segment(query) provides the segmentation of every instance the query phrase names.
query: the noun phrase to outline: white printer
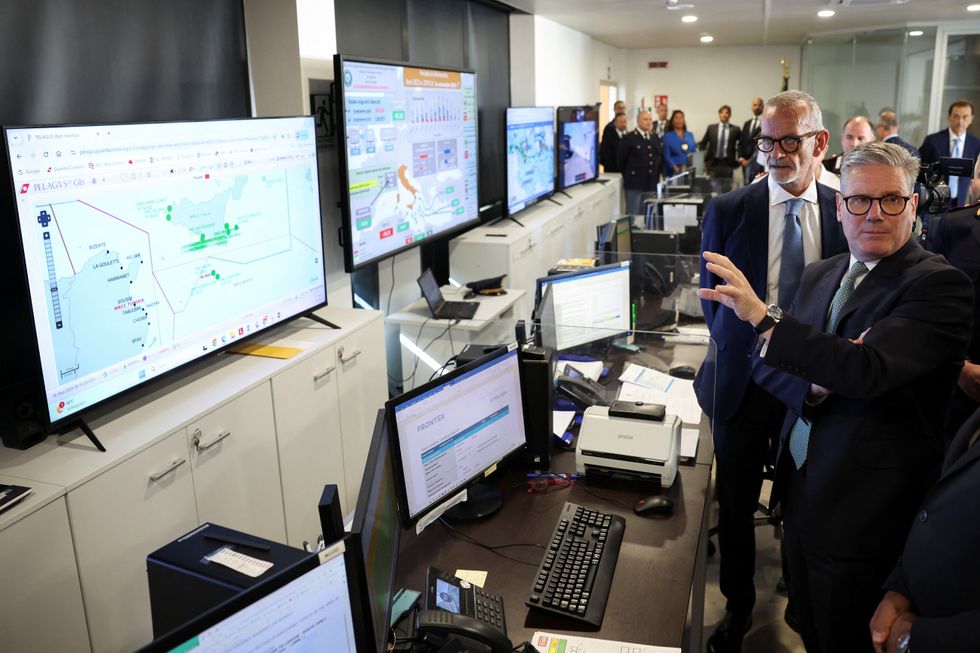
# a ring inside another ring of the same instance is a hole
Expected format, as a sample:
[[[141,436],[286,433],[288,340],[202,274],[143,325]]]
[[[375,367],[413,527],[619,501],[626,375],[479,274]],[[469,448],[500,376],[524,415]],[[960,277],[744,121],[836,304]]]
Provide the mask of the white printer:
[[[578,473],[641,480],[659,480],[662,487],[667,488],[672,485],[676,476],[680,449],[681,421],[677,415],[665,415],[665,405],[639,402],[616,401],[610,406],[591,406],[585,410],[576,445],[576,467]]]

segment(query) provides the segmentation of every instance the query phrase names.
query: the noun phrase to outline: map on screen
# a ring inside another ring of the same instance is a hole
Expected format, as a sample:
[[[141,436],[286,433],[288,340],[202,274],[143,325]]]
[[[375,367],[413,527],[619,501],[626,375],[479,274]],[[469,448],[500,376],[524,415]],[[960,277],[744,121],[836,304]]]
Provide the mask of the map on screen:
[[[356,61],[342,60],[344,126],[346,131],[347,209],[350,268],[357,267],[415,245],[426,238],[457,229],[478,219],[477,107],[475,74],[471,73]]]
[[[554,111],[552,107],[519,107],[507,109],[506,113],[508,214],[514,214],[532,204],[537,200],[554,192],[555,177],[554,170]]]

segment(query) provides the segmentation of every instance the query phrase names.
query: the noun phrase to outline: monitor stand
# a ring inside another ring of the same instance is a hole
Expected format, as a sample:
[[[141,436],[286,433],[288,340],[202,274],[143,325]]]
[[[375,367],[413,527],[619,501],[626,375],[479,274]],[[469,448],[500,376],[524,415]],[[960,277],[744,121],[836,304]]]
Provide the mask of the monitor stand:
[[[311,312],[304,315],[304,317],[324,325],[325,326],[332,329],[341,329],[341,327],[323,318],[318,316],[315,313]]]
[[[556,191],[558,192],[570,199],[573,199],[571,195],[564,190],[560,190]]]
[[[564,206],[564,205],[557,201],[552,197],[548,197],[547,200],[559,206]],[[558,192],[562,192],[564,191],[560,191]]]
[[[489,223],[491,227],[504,220],[508,220],[513,222],[517,224],[523,228],[526,227],[521,222],[512,216],[504,216],[493,221]]]
[[[82,432],[100,452],[106,452],[106,449],[99,440],[92,429],[87,424],[84,420],[78,420],[67,425],[66,428],[58,432],[61,434],[67,433],[76,428],[82,431]]]
[[[497,512],[503,506],[503,496],[500,490],[483,481],[470,486],[467,492],[468,497],[465,502],[455,505],[444,513],[443,517],[455,521],[468,521],[485,518]]]

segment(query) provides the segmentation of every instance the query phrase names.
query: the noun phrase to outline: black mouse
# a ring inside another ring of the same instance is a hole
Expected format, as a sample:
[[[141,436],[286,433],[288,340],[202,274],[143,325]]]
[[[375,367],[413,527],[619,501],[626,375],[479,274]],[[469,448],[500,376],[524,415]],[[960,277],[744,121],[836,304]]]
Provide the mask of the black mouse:
[[[696,377],[697,369],[689,365],[679,365],[669,369],[669,375],[675,377],[683,379],[692,380]]]
[[[634,512],[637,514],[668,515],[672,513],[674,508],[674,503],[672,499],[666,496],[660,495],[653,495],[651,496],[642,498],[638,500],[634,506]]]

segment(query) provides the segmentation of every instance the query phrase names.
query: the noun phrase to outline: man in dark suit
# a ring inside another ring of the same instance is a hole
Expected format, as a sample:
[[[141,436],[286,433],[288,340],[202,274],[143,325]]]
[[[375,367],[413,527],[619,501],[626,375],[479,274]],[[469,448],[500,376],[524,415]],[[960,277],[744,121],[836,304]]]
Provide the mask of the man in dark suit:
[[[706,168],[712,178],[731,180],[734,169],[739,165],[737,158],[737,149],[741,131],[739,127],[729,124],[732,109],[727,105],[723,105],[719,110],[719,123],[709,125],[699,145],[700,149],[705,153],[704,159]]]
[[[843,155],[860,144],[875,141],[875,134],[867,117],[859,115],[849,118],[844,124],[840,140],[842,153],[824,160],[823,164],[826,170],[839,175]]]
[[[652,132],[652,117],[648,111],[641,111],[637,118],[637,129],[626,134],[619,143],[617,155],[617,164],[622,174],[626,197],[626,210],[629,215],[637,215],[641,213],[641,203],[644,194],[655,191],[660,175],[663,158],[661,142],[657,135]]]
[[[613,106],[613,117],[608,124],[604,127],[601,140],[604,141],[617,131],[617,128],[615,124],[617,115],[625,114],[625,103],[622,101],[616,101]]]
[[[814,160],[827,149],[828,132],[823,128],[821,110],[811,96],[792,90],[769,99],[761,110],[759,149],[765,152],[771,169],[767,179],[712,199],[703,219],[702,251],[722,252],[745,271],[755,295],[769,303],[790,302],[805,264],[846,251],[846,242],[835,218],[835,191],[813,181]],[[761,489],[763,468],[782,421],[784,407],[750,377],[750,363],[757,339],[756,333],[730,310],[709,301],[701,303],[717,352],[716,361],[707,357],[695,382],[700,405],[713,420],[719,517],[720,587],[727,601],[725,618],[708,641],[709,652],[739,651],[744,634],[750,626],[755,597],[754,583],[755,545],[753,518]],[[712,288],[718,280],[702,263],[701,287]]]
[[[943,452],[942,425],[948,399],[969,340],[973,290],[964,274],[911,239],[917,199],[912,190],[919,162],[898,146],[874,142],[859,146],[845,155],[836,211],[851,251],[807,266],[794,302],[785,313],[776,305],[766,306],[729,258],[706,251],[707,270],[721,281],[715,287],[698,290],[702,299],[721,302],[762,336],[761,361],[755,371],[758,382],[787,406],[772,495],[783,505],[783,557],[789,594],[808,653],[845,653],[872,649],[868,623],[882,595],[881,586],[896,563],[917,508],[938,474]]]
[[[874,130],[876,136],[879,141],[892,143],[898,145],[907,151],[913,156],[920,157],[919,150],[899,136],[899,124],[896,112],[887,109],[880,112],[877,118]]]
[[[959,100],[950,105],[947,118],[948,128],[927,136],[919,149],[923,164],[936,162],[941,157],[967,158],[976,160],[980,155],[980,139],[967,132],[975,115],[973,104],[965,100]],[[965,206],[970,181],[970,177],[950,177],[948,181],[951,193],[951,199],[954,206]]]
[[[764,102],[761,97],[755,97],[752,103],[753,118],[745,122],[740,131],[739,150],[739,164],[742,168],[745,185],[749,185],[762,170],[762,166],[756,161],[755,139],[759,134],[761,127],[761,118]]]
[[[956,436],[947,452],[939,480],[929,493],[914,521],[898,564],[883,586],[888,590],[869,624],[877,651],[905,653],[912,650],[933,653],[960,653],[978,649],[977,623],[980,617],[980,558],[980,521],[976,518],[980,509],[980,447],[977,442],[980,431],[980,409],[967,420]]]
[[[613,121],[614,128],[611,132],[605,131],[603,137],[600,147],[600,160],[603,166],[605,172],[620,172],[617,162],[618,147],[622,138],[627,132],[626,127],[627,121],[625,113],[621,113],[616,115]]]
[[[670,128],[668,117],[668,108],[665,103],[661,103],[657,107],[658,118],[654,121],[653,130],[662,140],[664,135]]]

